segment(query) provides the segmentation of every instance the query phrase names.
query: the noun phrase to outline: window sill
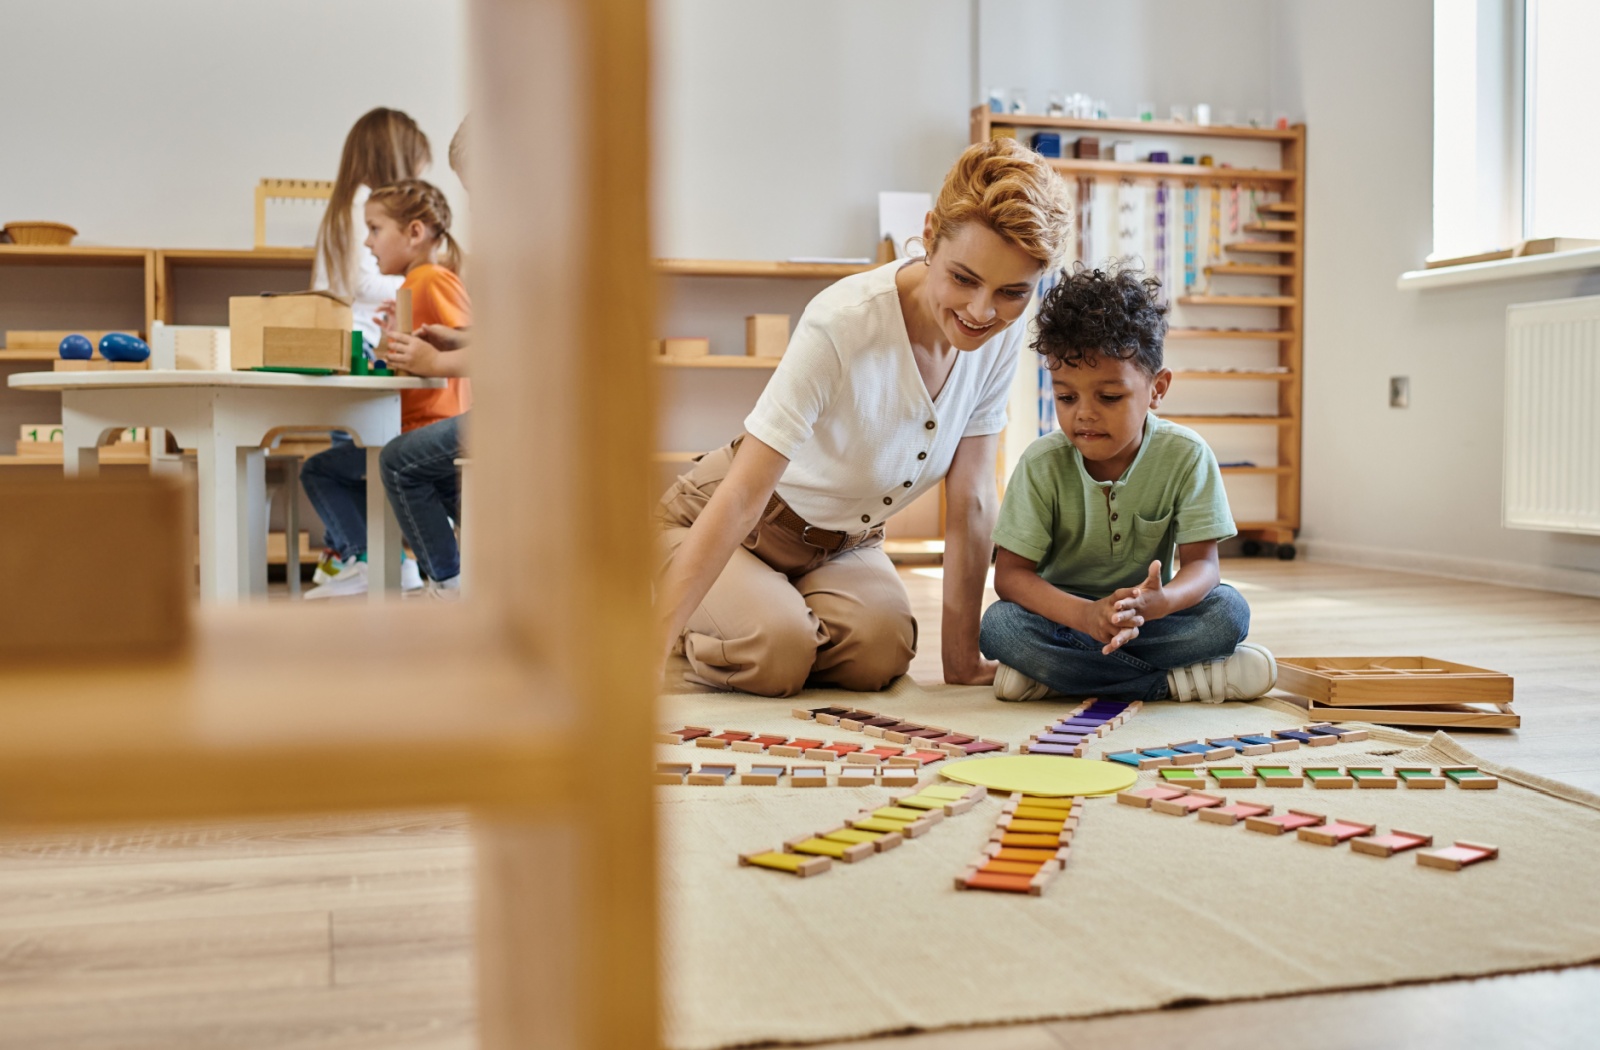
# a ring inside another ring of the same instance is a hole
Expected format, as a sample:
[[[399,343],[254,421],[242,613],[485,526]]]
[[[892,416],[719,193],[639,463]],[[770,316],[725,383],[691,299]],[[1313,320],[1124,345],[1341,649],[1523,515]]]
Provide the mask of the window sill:
[[[1397,288],[1402,291],[1420,291],[1438,288],[1536,277],[1559,273],[1596,269],[1600,269],[1600,246],[1577,250],[1404,272],[1397,280]]]

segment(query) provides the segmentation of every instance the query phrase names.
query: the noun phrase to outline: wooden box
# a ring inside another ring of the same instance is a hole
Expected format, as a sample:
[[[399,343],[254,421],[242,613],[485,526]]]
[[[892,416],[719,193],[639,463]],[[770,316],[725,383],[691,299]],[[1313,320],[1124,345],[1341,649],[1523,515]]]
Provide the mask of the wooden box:
[[[1513,680],[1509,675],[1472,666],[1419,656],[1383,657],[1278,657],[1278,688],[1330,706],[1360,706],[1431,705],[1455,703],[1481,703],[1508,704],[1513,701]]]
[[[182,649],[188,637],[194,588],[193,521],[189,489],[181,480],[163,477],[67,479],[53,475],[0,480],[0,578],[5,579],[7,600],[0,604],[0,661],[171,656]],[[70,550],[70,559],[41,557],[39,551]]]
[[[1278,689],[1306,698],[1310,717],[1333,721],[1365,721],[1397,726],[1499,728],[1517,728],[1521,718],[1512,711],[1514,680],[1507,674],[1463,664],[1420,656],[1385,657],[1278,657]]]
[[[790,317],[786,314],[755,314],[746,316],[746,355],[754,357],[773,358],[782,357],[786,349],[790,331]]]
[[[352,329],[352,310],[345,301],[327,292],[299,292],[293,293],[230,297],[229,302],[229,344],[232,370],[245,370],[265,365],[265,329],[272,328],[333,330],[341,334],[345,363],[348,368],[349,333]]]
[[[328,369],[340,373],[349,373],[351,362],[350,331],[332,328],[267,327],[263,329],[262,362],[265,366]]]

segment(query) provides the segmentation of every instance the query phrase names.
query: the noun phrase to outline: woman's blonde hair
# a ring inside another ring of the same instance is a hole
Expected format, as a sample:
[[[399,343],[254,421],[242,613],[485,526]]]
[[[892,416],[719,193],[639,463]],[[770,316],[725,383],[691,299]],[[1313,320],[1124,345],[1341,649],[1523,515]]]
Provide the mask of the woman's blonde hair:
[[[353,197],[360,186],[379,187],[418,177],[431,164],[431,148],[426,135],[406,112],[378,107],[361,116],[346,136],[333,191],[317,235],[318,248],[331,291],[348,297],[355,292],[355,279],[351,266],[352,244],[359,244],[352,212]]]
[[[1011,138],[997,138],[967,147],[948,173],[930,214],[926,250],[931,254],[940,242],[971,222],[979,222],[1050,269],[1067,249],[1072,219],[1070,196],[1065,182],[1040,155]]]
[[[420,221],[442,248],[439,264],[452,271],[460,273],[462,258],[459,246],[450,233],[452,214],[446,197],[438,188],[423,180],[408,179],[373,190],[368,200],[369,204],[377,206],[404,228],[414,221]]]

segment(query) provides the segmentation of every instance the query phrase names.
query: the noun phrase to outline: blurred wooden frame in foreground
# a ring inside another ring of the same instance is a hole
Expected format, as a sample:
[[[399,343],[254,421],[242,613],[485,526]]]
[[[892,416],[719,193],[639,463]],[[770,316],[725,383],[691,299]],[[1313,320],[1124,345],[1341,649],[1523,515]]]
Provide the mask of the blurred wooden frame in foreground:
[[[652,546],[643,514],[655,401],[641,347],[654,327],[648,248],[648,11],[644,0],[474,0],[471,11],[473,213],[490,219],[473,229],[475,328],[469,543],[474,585],[460,604],[427,602],[318,608],[297,604],[197,610],[186,655],[119,668],[64,661],[0,666],[0,830],[418,806],[472,809],[478,848],[480,1037],[482,1047],[648,1048],[657,1044],[655,839],[649,768],[654,666],[648,584]],[[577,741],[608,741],[579,759]]]

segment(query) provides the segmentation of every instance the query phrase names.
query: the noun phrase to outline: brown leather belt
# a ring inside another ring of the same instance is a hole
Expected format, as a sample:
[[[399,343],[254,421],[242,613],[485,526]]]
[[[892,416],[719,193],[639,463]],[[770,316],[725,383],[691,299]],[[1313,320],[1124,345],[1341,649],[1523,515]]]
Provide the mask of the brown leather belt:
[[[804,543],[835,554],[848,545],[853,546],[865,540],[871,532],[855,534],[842,531],[821,529],[808,523],[779,496],[775,492],[770,498],[763,515],[763,521],[777,525],[798,538]]]
[[[809,524],[775,492],[770,497],[762,516],[763,523],[774,523],[804,543],[835,554],[845,548],[859,545],[867,540],[875,530],[868,530],[858,533],[822,529]],[[743,434],[731,443],[730,448],[735,455],[743,439]]]

